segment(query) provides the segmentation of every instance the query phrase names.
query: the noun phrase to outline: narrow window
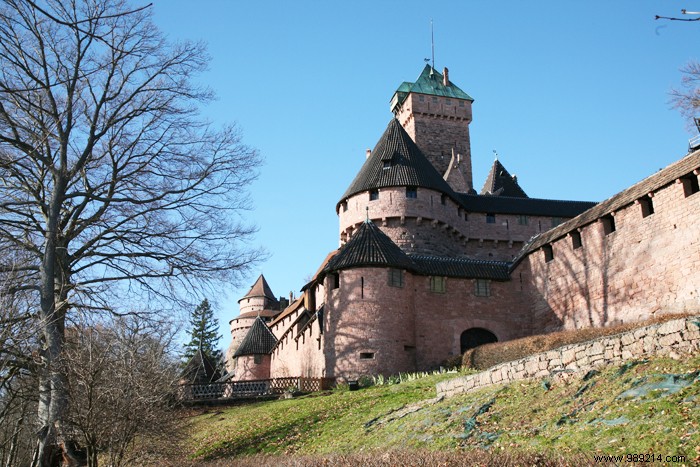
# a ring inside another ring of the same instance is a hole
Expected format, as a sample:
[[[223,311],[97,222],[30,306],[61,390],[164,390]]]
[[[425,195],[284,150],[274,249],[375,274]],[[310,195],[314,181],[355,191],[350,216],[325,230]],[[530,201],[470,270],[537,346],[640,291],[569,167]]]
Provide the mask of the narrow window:
[[[359,356],[359,358],[364,360],[369,359],[374,359],[375,357],[375,356],[374,352],[361,352]]]
[[[601,218],[601,220],[603,224],[604,234],[607,235],[611,234],[611,233],[615,232],[616,228],[614,218],[612,215],[606,215]]]
[[[441,197],[441,204],[444,205],[446,204],[446,195],[442,194]]]
[[[388,280],[389,286],[396,287],[403,287],[403,271],[400,269],[391,268],[388,273],[389,275]]]
[[[518,218],[518,224],[521,225],[528,225],[528,216],[526,215],[519,215]]]
[[[415,187],[407,187],[406,190],[406,198],[417,198],[417,188]]]
[[[475,284],[475,295],[478,296],[486,297],[490,296],[490,280],[484,279],[476,279]]]
[[[446,281],[445,277],[439,276],[430,276],[430,288],[431,292],[440,293],[444,293],[446,290]]]
[[[570,232],[570,237],[571,235],[573,249],[577,249],[581,247],[582,246],[582,242],[581,235],[579,231],[575,230],[575,231]]]
[[[698,178],[695,174],[691,173],[686,175],[680,179],[682,183],[685,197],[687,197],[700,191],[700,186],[698,182]]]
[[[379,196],[378,190],[374,189],[375,190],[370,190],[370,201],[377,200]]]
[[[654,213],[654,209],[652,197],[646,196],[639,199],[639,203],[641,207],[642,217],[645,218],[649,216]]]
[[[552,261],[554,257],[553,253],[553,249],[551,245],[547,244],[542,247],[544,252],[545,260],[545,262],[549,262]]]
[[[464,214],[464,220],[466,221],[470,220],[468,218],[468,214],[466,211]]]
[[[348,208],[348,206],[347,202],[343,202],[345,203],[342,203],[342,208],[343,212],[346,212]]]
[[[364,297],[364,277],[361,277],[361,299],[365,298]]]
[[[335,273],[331,274],[331,285],[332,289],[338,289],[340,286],[340,277],[339,273]]]
[[[486,216],[486,223],[493,224],[497,223],[496,222],[496,217],[494,213],[487,213]]]
[[[563,222],[563,219],[560,217],[552,217],[551,220],[551,225],[552,227],[556,227],[557,226]]]

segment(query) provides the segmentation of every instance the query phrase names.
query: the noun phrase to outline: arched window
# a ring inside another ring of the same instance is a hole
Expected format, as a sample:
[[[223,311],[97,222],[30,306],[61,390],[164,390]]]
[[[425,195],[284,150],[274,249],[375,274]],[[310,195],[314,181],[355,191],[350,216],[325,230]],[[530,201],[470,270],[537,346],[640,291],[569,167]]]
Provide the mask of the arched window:
[[[496,335],[486,329],[480,328],[471,328],[462,332],[460,339],[461,353],[463,353],[467,350],[481,345],[498,341]]]

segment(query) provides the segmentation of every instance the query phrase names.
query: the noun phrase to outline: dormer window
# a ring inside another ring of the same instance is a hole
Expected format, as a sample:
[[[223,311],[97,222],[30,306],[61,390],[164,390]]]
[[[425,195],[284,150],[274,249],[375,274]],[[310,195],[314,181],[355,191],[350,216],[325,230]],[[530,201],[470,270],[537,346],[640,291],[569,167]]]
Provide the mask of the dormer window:
[[[386,160],[384,161],[383,162],[383,169],[388,169],[392,166],[392,162],[390,160]]]

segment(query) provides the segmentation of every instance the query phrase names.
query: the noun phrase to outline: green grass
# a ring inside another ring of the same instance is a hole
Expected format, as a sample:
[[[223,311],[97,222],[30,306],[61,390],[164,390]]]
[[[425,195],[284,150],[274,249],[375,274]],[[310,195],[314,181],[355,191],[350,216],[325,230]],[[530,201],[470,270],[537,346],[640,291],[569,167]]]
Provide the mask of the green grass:
[[[402,450],[429,450],[460,451],[477,449],[518,452],[575,455],[651,453],[686,456],[688,466],[700,461],[700,378],[685,376],[686,380],[693,382],[673,393],[657,390],[632,397],[618,397],[632,388],[640,392],[652,383],[673,381],[664,375],[688,375],[700,368],[700,355],[685,360],[655,359],[629,366],[604,369],[585,380],[578,378],[546,384],[542,379],[491,387],[472,393],[435,402],[435,384],[456,374],[438,375],[394,385],[369,387],[358,391],[337,390],[285,400],[263,402],[210,411],[191,418],[189,439],[186,450],[194,462],[259,454],[274,455],[321,455]]]

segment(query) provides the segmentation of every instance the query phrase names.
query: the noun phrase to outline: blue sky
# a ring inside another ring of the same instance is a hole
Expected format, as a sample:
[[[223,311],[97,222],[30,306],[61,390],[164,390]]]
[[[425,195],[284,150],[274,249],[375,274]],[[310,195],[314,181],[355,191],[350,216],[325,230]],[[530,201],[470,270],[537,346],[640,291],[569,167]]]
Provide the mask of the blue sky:
[[[237,302],[262,271],[277,296],[297,293],[329,251],[338,247],[338,223],[334,206],[363,163],[365,150],[374,146],[390,120],[389,100],[402,81],[415,81],[431,53],[430,20],[434,25],[436,69],[450,68],[450,80],[474,98],[471,142],[475,187],[480,190],[497,149],[501,161],[531,197],[601,201],[685,155],[690,134],[678,112],[670,108],[668,92],[680,84],[680,69],[689,59],[697,59],[700,23],[654,21],[654,15],[679,16],[681,8],[700,9],[700,2],[678,1],[438,1],[288,1],[156,0],[153,7],[155,23],[172,39],[205,40],[212,59],[209,70],[199,78],[216,92],[218,100],[205,108],[202,115],[216,123],[238,122],[246,143],[258,149],[265,160],[258,180],[250,187],[253,203],[248,219],[260,228],[255,241],[271,254],[238,289],[232,286],[215,298],[225,347],[229,342],[228,321],[238,314]]]

